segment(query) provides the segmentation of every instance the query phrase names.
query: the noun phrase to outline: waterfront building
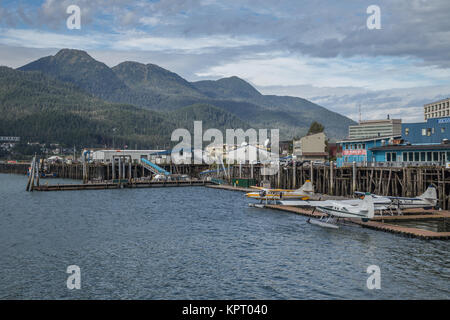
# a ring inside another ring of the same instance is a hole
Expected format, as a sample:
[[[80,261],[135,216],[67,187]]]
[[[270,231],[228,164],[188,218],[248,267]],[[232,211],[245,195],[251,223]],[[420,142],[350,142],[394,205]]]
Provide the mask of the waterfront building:
[[[380,147],[391,144],[391,145],[401,143],[401,134],[396,136],[390,136],[374,137],[362,139],[349,139],[343,140],[338,142],[338,148],[337,159],[336,163],[338,167],[351,166],[355,162],[357,166],[366,166],[370,163],[375,161],[375,159],[371,149],[376,147]]]
[[[122,156],[130,156],[133,162],[137,163],[141,162],[141,159],[144,158],[158,164],[169,164],[171,160],[170,153],[171,155],[171,151],[163,150],[130,150],[90,149],[85,149],[82,151],[82,155],[87,154],[87,159],[90,161],[108,163],[112,162],[113,157]]]
[[[320,133],[308,135],[303,137],[299,140],[293,141],[293,154],[297,160],[324,161],[328,158],[328,153],[326,150],[326,144],[327,138],[325,132],[320,132]]]
[[[448,117],[450,117],[450,98],[445,99],[427,104],[424,105],[424,112],[425,120],[437,118]]]
[[[363,139],[375,137],[397,136],[401,136],[402,124],[402,119],[386,119],[384,120],[369,120],[361,121],[356,125],[349,126],[349,132],[348,139]]]
[[[450,143],[443,144],[413,145],[392,145],[376,147],[369,149],[375,162],[373,165],[378,166],[391,166],[395,167],[412,166],[444,166],[450,162]]]
[[[413,145],[416,144],[440,144],[446,139],[450,139],[450,117],[446,117],[442,118],[428,118],[426,122],[418,123],[406,123],[402,124],[402,137],[405,142]]]

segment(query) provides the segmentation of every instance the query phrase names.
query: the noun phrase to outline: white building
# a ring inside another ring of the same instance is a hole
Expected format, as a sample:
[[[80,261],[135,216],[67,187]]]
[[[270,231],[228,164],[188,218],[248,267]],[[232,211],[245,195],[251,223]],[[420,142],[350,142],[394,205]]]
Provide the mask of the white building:
[[[449,98],[442,100],[424,105],[424,110],[425,120],[427,120],[433,118],[449,117],[450,115],[450,98]]]
[[[106,149],[102,150],[98,150],[84,149],[82,153],[82,157],[86,152],[86,158],[91,161],[108,163],[112,162],[113,156],[130,156],[133,162],[137,163],[142,160],[139,159],[144,158],[153,162],[157,164],[169,164],[171,160],[170,151],[162,150],[108,150]]]
[[[402,119],[386,119],[384,120],[368,120],[362,121],[357,125],[349,126],[349,134],[348,139],[363,139],[376,137],[391,136],[401,136],[402,130]]]
[[[250,145],[246,145],[237,148],[226,153],[225,159],[227,163],[238,163],[236,164],[243,163],[241,164],[247,163],[251,163],[255,164],[259,162],[264,163],[264,162],[277,161],[279,160],[279,154],[273,153],[264,148],[261,148],[257,146]]]

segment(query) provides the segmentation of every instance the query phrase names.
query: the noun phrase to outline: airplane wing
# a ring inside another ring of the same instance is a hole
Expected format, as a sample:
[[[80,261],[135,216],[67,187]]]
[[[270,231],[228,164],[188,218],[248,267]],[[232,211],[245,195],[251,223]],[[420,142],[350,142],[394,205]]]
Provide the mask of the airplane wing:
[[[268,191],[271,190],[263,187],[254,186],[250,186],[250,188],[261,190]]]
[[[424,199],[417,198],[413,198],[401,197],[387,196],[383,196],[386,198],[393,200],[422,200]]]
[[[261,190],[263,190],[267,192],[291,192],[295,190],[285,189],[270,189],[262,187],[254,186],[250,186],[250,188]]]

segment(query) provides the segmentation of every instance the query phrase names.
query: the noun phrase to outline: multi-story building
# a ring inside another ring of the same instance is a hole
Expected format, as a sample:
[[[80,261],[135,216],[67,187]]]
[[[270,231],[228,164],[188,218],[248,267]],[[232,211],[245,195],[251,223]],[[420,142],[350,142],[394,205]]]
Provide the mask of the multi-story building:
[[[349,139],[363,139],[377,137],[396,136],[400,136],[402,128],[402,123],[401,119],[386,119],[384,120],[370,120],[360,121],[358,125],[349,126]]]
[[[450,116],[445,118],[429,118],[426,122],[418,123],[404,123],[402,126],[402,138],[406,143],[414,145],[423,144],[440,144],[446,140],[444,139],[450,139]]]
[[[299,140],[293,142],[293,155],[296,156],[296,159],[301,160],[324,161],[328,158],[328,153],[326,150],[326,142],[327,138],[324,132],[314,134],[303,137]]]
[[[450,98],[447,98],[442,100],[424,105],[424,112],[425,120],[431,119],[435,118],[448,117],[450,116]]]

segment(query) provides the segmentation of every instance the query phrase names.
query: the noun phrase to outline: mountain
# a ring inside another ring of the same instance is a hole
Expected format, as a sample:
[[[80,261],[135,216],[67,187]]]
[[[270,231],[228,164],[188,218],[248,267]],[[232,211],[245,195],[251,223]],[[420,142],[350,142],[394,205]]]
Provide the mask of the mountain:
[[[261,98],[262,95],[255,88],[245,81],[235,76],[232,77],[219,79],[220,80],[214,81],[209,80],[194,82],[193,84],[199,91],[203,93],[207,96],[211,98],[220,99],[227,99],[234,98],[232,99],[252,100]]]
[[[5,67],[0,67],[0,128],[0,135],[9,136],[20,136],[23,141],[32,141],[44,143],[60,143],[66,146],[84,147],[89,146],[97,147],[106,145],[112,146],[114,138],[116,146],[127,144],[134,147],[136,143],[142,148],[153,148],[164,145],[169,146],[172,131],[181,127],[188,128],[197,116],[208,114],[209,120],[204,122],[204,128],[240,127],[246,125],[234,115],[220,109],[206,105],[193,105],[168,114],[144,109],[130,105],[106,102],[83,91],[76,86],[66,82],[62,82],[52,77],[36,71],[25,72]]]
[[[190,83],[175,73],[169,71],[153,64],[149,64],[145,65],[140,63],[127,61],[120,64],[112,68],[117,77],[123,81],[128,87],[139,92],[152,92],[156,94],[189,96],[203,98],[203,95]]]
[[[97,61],[90,56],[84,51],[68,49],[62,49],[54,56],[43,57],[18,69],[22,71],[39,71],[52,76],[62,81],[72,83],[87,92],[102,98],[106,98],[114,93],[118,90],[127,90],[127,86],[123,83],[109,67],[103,63]]]
[[[279,128],[281,139],[290,139],[295,136],[304,136],[313,120],[322,123],[328,136],[333,140],[346,137],[349,125],[356,124],[350,119],[304,99],[295,97],[266,95],[261,94],[250,84],[244,80],[237,77],[224,78],[215,81],[209,80],[205,81],[189,82],[175,73],[153,64],[145,64],[127,61],[111,68],[89,56],[86,52],[77,50],[63,49],[54,56],[44,57],[18,69],[24,71],[40,71],[57,79],[70,84],[96,97],[110,102],[134,105],[143,108],[160,112],[169,113],[193,105],[197,108],[201,105],[214,106],[216,112],[221,111],[232,114],[240,121],[246,123],[255,128]],[[208,112],[204,114],[198,114],[196,120],[208,121],[212,119],[212,113]]]
[[[252,124],[258,126],[279,128],[285,132],[281,135],[291,137],[305,135],[311,123],[317,121],[321,123],[325,126],[327,135],[332,139],[342,138],[347,136],[348,130],[348,126],[356,123],[352,120],[302,98],[286,96],[263,95],[248,83],[237,77],[231,77],[212,81],[201,81],[193,83],[197,89],[212,98],[214,97],[220,99],[215,101],[214,104],[235,113],[244,120],[248,121]]]

